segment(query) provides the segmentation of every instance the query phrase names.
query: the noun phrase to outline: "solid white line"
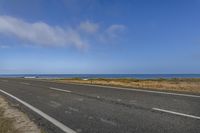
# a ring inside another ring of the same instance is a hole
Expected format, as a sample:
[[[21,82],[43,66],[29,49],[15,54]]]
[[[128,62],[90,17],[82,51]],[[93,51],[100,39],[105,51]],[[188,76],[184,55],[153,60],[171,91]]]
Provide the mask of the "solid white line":
[[[200,98],[200,95],[185,94],[177,93],[166,92],[158,91],[154,91],[142,89],[127,88],[117,87],[106,86],[98,85],[94,85],[86,84],[72,83],[67,83],[70,84],[78,85],[89,86],[94,86],[106,88],[110,88],[114,89],[123,90],[135,91],[140,92],[153,93],[162,94],[169,95],[180,96],[189,97],[196,98]]]
[[[47,120],[53,124],[66,133],[76,133],[76,132],[63,124],[55,119],[48,115],[36,108],[29,104],[24,101],[23,101],[16,97],[0,89],[0,93],[1,92],[7,95],[8,96],[9,96],[19,102],[33,111]]]
[[[60,89],[59,88],[49,87],[49,89],[53,90],[60,91],[68,93],[70,93],[72,91]]]
[[[200,117],[198,116],[190,115],[182,113],[171,111],[157,108],[151,108],[154,110],[158,111],[172,114],[182,116],[196,119],[200,120]]]

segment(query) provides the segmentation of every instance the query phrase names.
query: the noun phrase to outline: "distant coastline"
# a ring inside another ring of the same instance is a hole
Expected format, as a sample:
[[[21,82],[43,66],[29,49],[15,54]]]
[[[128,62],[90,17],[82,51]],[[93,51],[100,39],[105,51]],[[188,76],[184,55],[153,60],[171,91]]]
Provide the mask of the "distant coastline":
[[[200,74],[0,74],[0,77],[19,78],[27,77],[44,78],[126,78],[143,79],[151,79],[168,78],[200,78]]]

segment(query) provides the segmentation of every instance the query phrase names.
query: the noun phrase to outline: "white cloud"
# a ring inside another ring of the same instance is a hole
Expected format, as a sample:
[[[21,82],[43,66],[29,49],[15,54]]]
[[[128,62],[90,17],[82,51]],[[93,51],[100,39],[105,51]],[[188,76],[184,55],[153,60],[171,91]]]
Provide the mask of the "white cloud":
[[[73,45],[77,47],[78,48],[82,48],[86,46],[87,44],[81,37],[77,31],[71,28],[65,29],[62,28],[58,26],[51,26],[43,22],[36,22],[34,23],[26,22],[20,19],[8,16],[0,16],[0,32],[1,34],[12,35],[18,38],[19,39],[30,42],[36,44],[51,46],[60,46]]]
[[[123,25],[117,24],[113,24],[115,25],[110,25],[112,26],[108,27],[107,32],[111,37],[115,37],[120,33],[125,30],[126,27]]]
[[[86,21],[82,22],[75,28],[68,26],[68,28],[63,28],[59,26],[52,26],[46,23],[40,21],[31,23],[18,18],[16,18],[9,16],[0,16],[0,34],[11,36],[23,41],[28,42],[32,44],[36,44],[44,46],[67,46],[72,45],[80,49],[83,49],[89,45],[88,42],[93,42],[91,43],[100,42],[104,41],[102,42],[108,43],[111,41],[115,40],[126,27],[123,25],[116,24],[112,25],[107,28],[103,28],[97,23],[93,23],[89,21]],[[82,32],[90,33],[86,34]]]
[[[114,24],[112,25],[107,28],[106,28],[102,34],[99,34],[99,37],[98,37],[101,42],[105,43],[110,42],[108,43],[113,42],[114,42],[120,38],[121,34],[126,28],[126,26],[119,24]]]
[[[85,22],[80,23],[80,29],[86,32],[91,33],[96,33],[98,31],[99,27],[100,26],[96,23],[93,23],[89,21],[85,21]]]

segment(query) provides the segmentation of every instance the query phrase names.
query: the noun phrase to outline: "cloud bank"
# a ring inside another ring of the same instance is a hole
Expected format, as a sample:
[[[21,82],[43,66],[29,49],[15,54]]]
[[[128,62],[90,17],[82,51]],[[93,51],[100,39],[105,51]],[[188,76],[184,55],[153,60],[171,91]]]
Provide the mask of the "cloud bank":
[[[66,46],[71,45],[76,47],[80,49],[82,49],[88,46],[88,42],[92,39],[94,39],[92,37],[88,38],[89,36],[85,37],[81,31],[82,31],[86,32],[84,34],[92,34],[97,36],[101,36],[106,33],[107,36],[116,37],[118,33],[124,29],[125,29],[125,26],[121,25],[115,25],[117,24],[112,25],[106,29],[100,31],[99,33],[99,28],[100,28],[99,24],[90,22],[90,21],[81,22],[76,28],[73,28],[69,26],[65,29],[59,26],[52,26],[40,21],[38,22],[31,23],[18,18],[16,18],[9,16],[0,16],[0,34],[8,35],[9,36],[13,36],[18,39],[35,44],[37,44],[45,46]],[[95,40],[98,41],[100,40]]]
[[[37,44],[47,45],[54,46],[58,46],[73,45],[79,48],[85,47],[85,45],[87,45],[77,32],[70,28],[66,29],[64,29],[58,26],[51,26],[43,22],[39,22],[31,23],[23,21],[23,20],[12,17],[6,16],[0,16],[0,33],[10,35],[12,35],[22,40]]]

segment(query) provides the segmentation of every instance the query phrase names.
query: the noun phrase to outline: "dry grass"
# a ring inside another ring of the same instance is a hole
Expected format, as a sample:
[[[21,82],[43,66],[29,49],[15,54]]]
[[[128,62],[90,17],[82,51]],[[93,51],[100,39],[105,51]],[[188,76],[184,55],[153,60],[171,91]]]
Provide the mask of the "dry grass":
[[[28,116],[16,108],[12,106],[10,106],[6,100],[2,97],[0,95],[0,133],[45,133],[38,128],[36,124],[29,119]]]
[[[5,117],[4,114],[4,110],[2,109],[0,109],[0,133],[19,133],[19,131],[14,128],[13,119]]]
[[[58,79],[54,81],[58,82],[67,83],[69,82],[74,83],[95,84],[99,85],[116,86],[124,87],[135,88],[156,89],[161,90],[165,90],[180,91],[198,93],[200,93],[200,79],[191,79],[193,78],[187,79],[95,79],[83,80],[79,78],[72,78],[70,79]]]

